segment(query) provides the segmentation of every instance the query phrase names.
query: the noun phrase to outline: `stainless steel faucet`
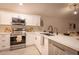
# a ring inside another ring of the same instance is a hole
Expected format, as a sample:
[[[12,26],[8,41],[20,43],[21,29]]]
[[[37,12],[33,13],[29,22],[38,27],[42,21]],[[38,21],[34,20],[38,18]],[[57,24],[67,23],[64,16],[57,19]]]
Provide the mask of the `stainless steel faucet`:
[[[56,27],[54,27],[54,31],[57,35],[58,33],[58,28]]]
[[[48,31],[49,33],[53,33],[53,29],[52,25],[49,25],[48,27]]]

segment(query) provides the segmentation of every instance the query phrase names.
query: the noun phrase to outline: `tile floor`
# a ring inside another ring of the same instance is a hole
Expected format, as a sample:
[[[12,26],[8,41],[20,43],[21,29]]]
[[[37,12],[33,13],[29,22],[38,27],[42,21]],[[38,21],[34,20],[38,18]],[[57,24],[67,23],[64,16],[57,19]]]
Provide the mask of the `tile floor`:
[[[35,47],[36,46],[31,46],[24,48],[15,50],[9,51],[2,51],[1,50],[0,55],[40,55],[38,51]]]

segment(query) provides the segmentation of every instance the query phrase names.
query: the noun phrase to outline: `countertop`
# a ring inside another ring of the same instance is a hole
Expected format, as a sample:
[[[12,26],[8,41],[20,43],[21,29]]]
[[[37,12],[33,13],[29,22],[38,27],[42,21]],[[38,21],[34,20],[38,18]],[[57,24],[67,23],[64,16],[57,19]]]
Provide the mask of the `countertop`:
[[[9,34],[10,36],[11,32],[0,32],[0,35],[5,35]]]
[[[72,36],[67,36],[60,34],[52,36],[42,35],[45,37],[59,43],[66,46],[71,48],[77,51],[79,51],[79,42],[78,38],[79,38],[78,36],[70,37]]]

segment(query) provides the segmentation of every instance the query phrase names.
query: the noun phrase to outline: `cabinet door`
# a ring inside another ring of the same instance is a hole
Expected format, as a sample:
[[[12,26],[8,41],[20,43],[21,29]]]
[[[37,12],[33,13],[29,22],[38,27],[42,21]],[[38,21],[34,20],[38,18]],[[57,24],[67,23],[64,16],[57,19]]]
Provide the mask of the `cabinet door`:
[[[11,24],[11,19],[12,21],[11,14],[7,12],[6,12],[0,12],[0,24],[9,25]]]
[[[40,52],[41,54],[41,35],[40,34],[36,34],[35,37],[35,44],[38,49]]]
[[[55,55],[55,46],[54,46],[51,44],[49,44],[49,55]]]
[[[29,15],[28,17],[27,15],[26,24],[27,25],[38,26],[40,26],[40,16],[33,15]]]
[[[4,35],[0,35],[0,39],[1,37],[0,42],[0,50],[6,49],[10,48],[10,35],[6,35],[8,34]]]
[[[22,19],[26,19],[27,16],[24,14],[15,13],[3,11],[0,11],[0,24],[9,25],[11,25],[12,19],[12,17],[21,18]]]
[[[44,38],[46,37],[42,38],[45,40],[43,40],[44,42],[42,46],[41,45],[42,51],[43,56],[44,55],[48,55],[48,38]]]
[[[66,52],[62,49],[61,49],[58,47],[52,44],[49,44],[49,54],[52,55],[64,55],[65,53]]]
[[[34,43],[34,38],[35,40],[34,34],[30,33],[27,33],[26,36],[26,45],[33,45]]]
[[[57,47],[56,47],[55,51],[56,49],[55,53],[56,51],[56,55],[64,55],[65,53],[65,51]]]

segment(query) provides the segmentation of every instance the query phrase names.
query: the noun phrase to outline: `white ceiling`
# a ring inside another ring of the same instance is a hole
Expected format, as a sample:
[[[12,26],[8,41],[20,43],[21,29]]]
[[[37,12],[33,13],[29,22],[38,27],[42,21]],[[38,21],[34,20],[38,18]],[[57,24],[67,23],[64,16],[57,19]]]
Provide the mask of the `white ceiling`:
[[[56,16],[54,17],[59,16],[61,16],[66,14],[70,12],[67,11],[70,11],[66,8],[70,5],[66,3],[25,3],[27,4],[24,3],[21,7],[18,3],[16,4],[10,4],[12,3],[8,4],[3,3],[1,4],[0,5],[0,10],[3,10],[16,12],[30,14],[35,14],[47,16],[54,16],[52,17]]]

